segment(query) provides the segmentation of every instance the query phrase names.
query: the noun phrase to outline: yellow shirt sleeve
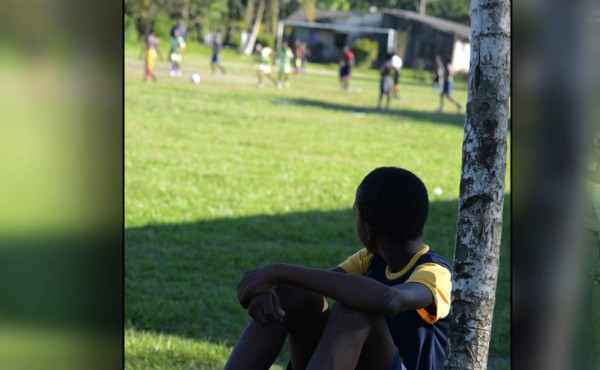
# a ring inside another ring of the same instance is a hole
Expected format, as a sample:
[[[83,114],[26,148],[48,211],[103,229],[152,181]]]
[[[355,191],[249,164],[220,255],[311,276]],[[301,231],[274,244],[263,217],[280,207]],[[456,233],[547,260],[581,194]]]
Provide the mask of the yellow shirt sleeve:
[[[426,323],[433,324],[439,319],[446,317],[449,314],[451,301],[452,280],[450,271],[440,265],[433,263],[426,263],[416,267],[412,274],[406,282],[417,282],[426,286],[433,293],[435,308],[435,316],[423,308],[416,310]]]
[[[364,275],[367,273],[369,265],[373,257],[373,254],[369,252],[364,248],[359,251],[346,259],[347,260],[338,265],[338,267],[342,268],[346,273],[354,275]]]

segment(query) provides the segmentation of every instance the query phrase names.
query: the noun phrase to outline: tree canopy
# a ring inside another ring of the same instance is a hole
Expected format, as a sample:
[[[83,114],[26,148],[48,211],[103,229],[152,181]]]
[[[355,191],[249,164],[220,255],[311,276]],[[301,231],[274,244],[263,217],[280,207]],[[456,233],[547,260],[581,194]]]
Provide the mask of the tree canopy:
[[[233,28],[248,30],[252,27],[258,0],[124,0],[125,26],[126,33],[142,38],[152,24],[158,36],[166,36],[175,19],[184,18],[189,23],[189,37],[200,40],[204,32],[217,30],[224,31]],[[266,0],[266,10],[263,18],[264,28],[263,33],[271,34],[277,29],[274,25],[280,19],[285,18],[300,8],[314,6],[319,9],[366,11],[372,6],[379,8],[396,8],[405,10],[418,11],[420,0]],[[426,0],[426,14],[450,20],[469,25],[469,0]]]

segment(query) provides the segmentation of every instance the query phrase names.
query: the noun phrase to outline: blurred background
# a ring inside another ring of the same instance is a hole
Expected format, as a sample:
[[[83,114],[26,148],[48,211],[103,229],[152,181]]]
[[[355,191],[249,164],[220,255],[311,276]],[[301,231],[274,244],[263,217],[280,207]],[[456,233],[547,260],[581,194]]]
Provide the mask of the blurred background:
[[[122,4],[114,1],[32,1],[27,3],[3,0],[0,15],[0,187],[0,369],[16,369],[119,368],[122,361],[122,268],[123,179]]]
[[[599,352],[600,325],[598,320],[600,248],[598,241],[599,159],[599,76],[598,67],[600,8],[598,1],[546,2],[528,0],[513,3],[513,148],[513,212],[514,216],[512,290],[513,363],[516,369],[596,369],[600,367]]]

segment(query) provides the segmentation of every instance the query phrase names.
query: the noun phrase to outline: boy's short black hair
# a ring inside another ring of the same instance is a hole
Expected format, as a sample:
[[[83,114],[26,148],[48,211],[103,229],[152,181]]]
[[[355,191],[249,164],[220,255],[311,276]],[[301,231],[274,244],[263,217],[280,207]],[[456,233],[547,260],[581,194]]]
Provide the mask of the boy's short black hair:
[[[360,212],[361,220],[366,223],[377,232],[389,237],[404,241],[414,239],[422,236],[425,223],[428,215],[429,205],[427,189],[422,181],[410,171],[395,167],[381,167],[374,170],[363,179],[356,192],[356,206]]]

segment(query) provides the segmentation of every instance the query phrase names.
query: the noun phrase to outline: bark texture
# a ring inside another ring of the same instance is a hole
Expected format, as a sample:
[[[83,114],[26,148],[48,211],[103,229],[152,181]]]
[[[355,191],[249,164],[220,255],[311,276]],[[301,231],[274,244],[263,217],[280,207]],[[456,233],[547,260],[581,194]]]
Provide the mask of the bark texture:
[[[316,0],[303,0],[303,7],[305,11],[307,21],[312,22],[316,21]]]
[[[453,318],[450,330],[448,354],[445,369],[486,369],[497,283],[504,194],[507,147],[506,141],[508,125],[508,101],[510,82],[510,0],[471,0],[471,54],[467,109],[465,122],[457,230],[455,249],[452,314]]]
[[[243,52],[247,55],[251,54],[255,44],[258,34],[262,19],[265,8],[265,0],[259,0],[257,12],[253,28],[247,44]]]
[[[255,1],[253,0],[248,0],[244,15],[244,26],[246,30],[249,29],[251,24],[254,13],[254,7]]]
[[[279,0],[270,0],[270,22],[271,30],[270,30],[272,35],[277,36],[277,31],[279,19],[280,5]]]

